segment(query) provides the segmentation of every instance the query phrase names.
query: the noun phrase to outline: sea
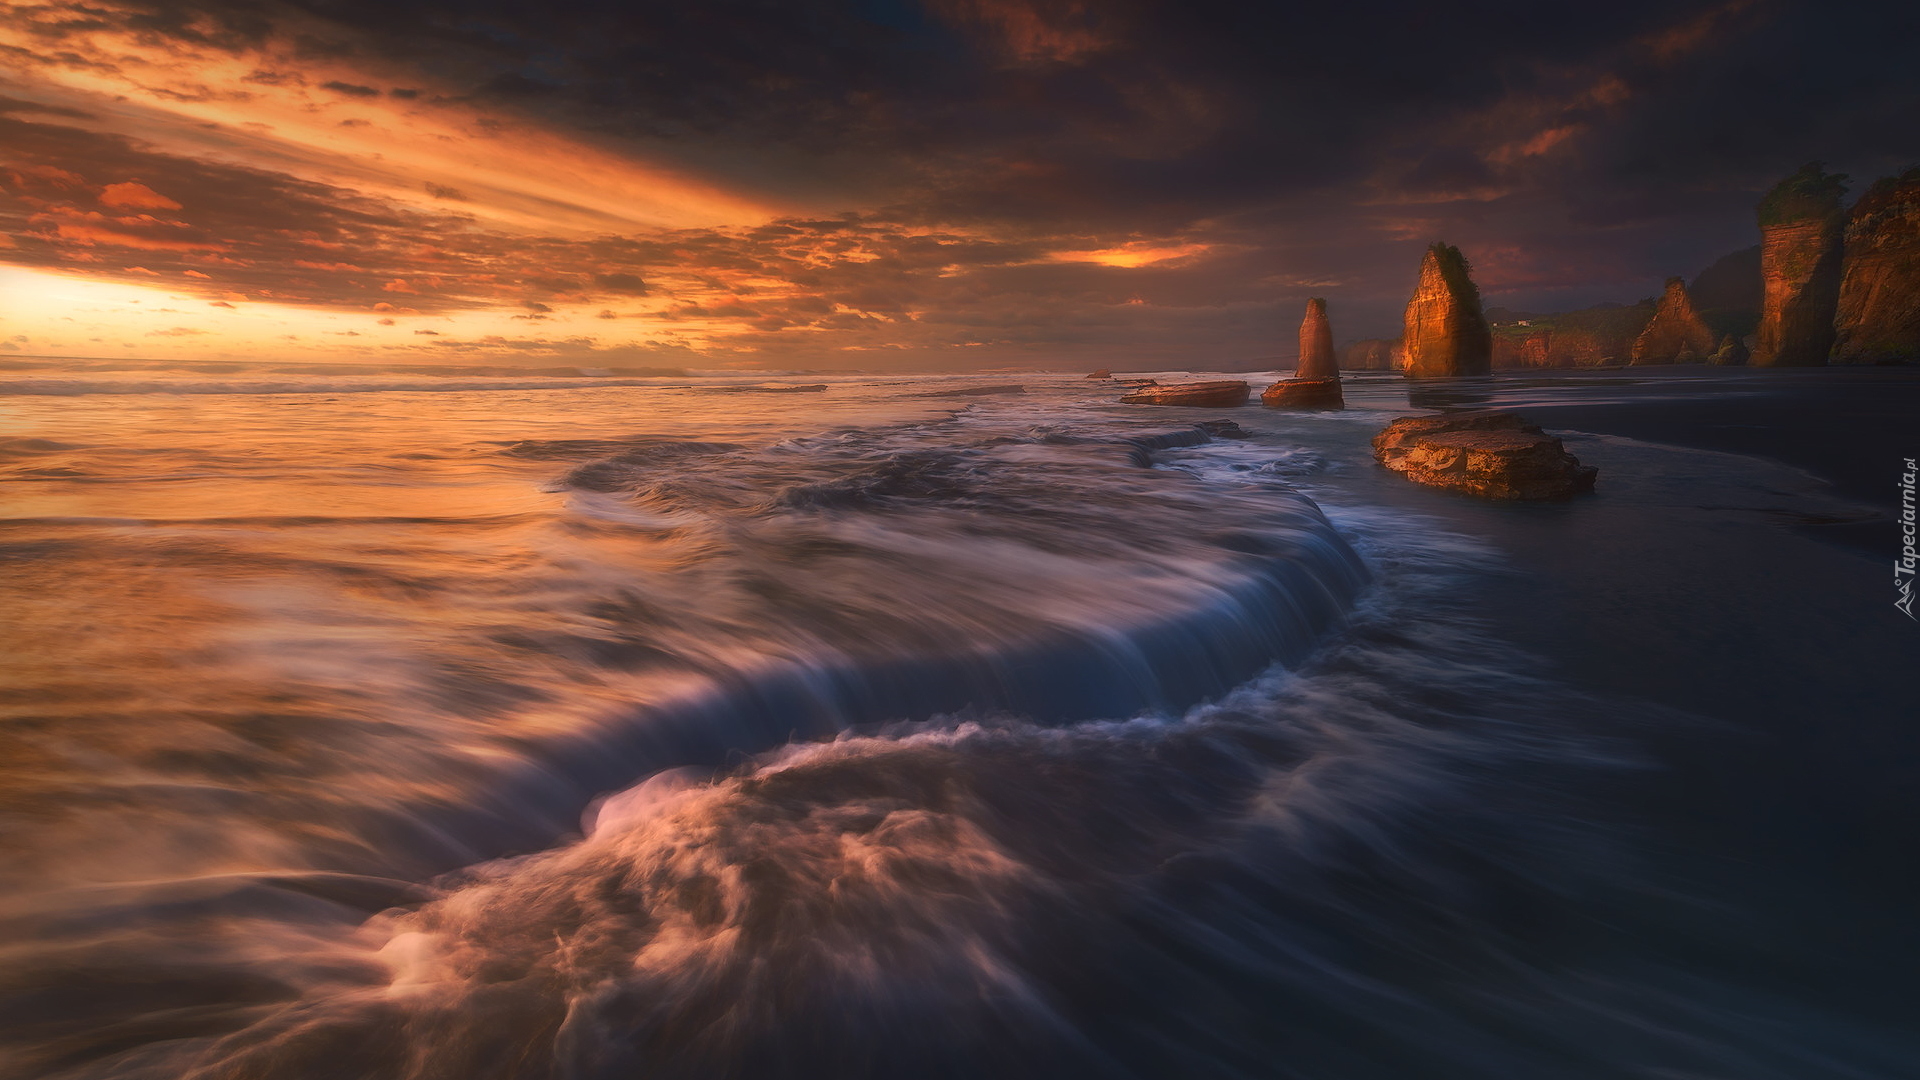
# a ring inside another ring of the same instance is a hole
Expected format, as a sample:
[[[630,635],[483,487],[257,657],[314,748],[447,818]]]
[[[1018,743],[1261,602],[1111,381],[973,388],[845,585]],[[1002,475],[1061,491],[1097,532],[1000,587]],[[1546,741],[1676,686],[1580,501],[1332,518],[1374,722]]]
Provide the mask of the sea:
[[[0,376],[0,1077],[479,1080],[1170,1077],[1811,1079],[1920,1076],[1920,708],[1913,693],[1920,633],[1893,605],[1900,440],[1913,445],[1916,373],[1675,370],[1535,373],[1412,388],[1395,374],[1349,374],[1340,413],[1134,406],[1084,371],[919,375],[660,373],[5,359]],[[1372,463],[1369,439],[1393,418],[1432,407],[1516,407],[1601,471],[1595,493],[1562,502],[1498,505],[1416,486]],[[1262,376],[1136,372],[1165,380]]]

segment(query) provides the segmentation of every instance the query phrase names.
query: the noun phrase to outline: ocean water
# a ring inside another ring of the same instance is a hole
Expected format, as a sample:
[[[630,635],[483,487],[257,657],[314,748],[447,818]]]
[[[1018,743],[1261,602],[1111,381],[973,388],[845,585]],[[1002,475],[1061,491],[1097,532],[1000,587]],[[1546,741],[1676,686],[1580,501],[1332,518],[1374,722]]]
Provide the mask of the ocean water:
[[[1818,550],[1814,579],[1855,557],[1791,529],[1875,513],[1778,461],[1573,431],[1568,446],[1602,467],[1600,496],[1581,504],[1497,508],[1418,489],[1371,466],[1366,439],[1416,404],[1396,377],[1352,378],[1344,414],[1130,407],[1081,376],[741,376],[13,362],[0,383],[0,590],[8,621],[0,775],[0,1075],[30,1077],[1728,1077],[1899,1077],[1920,1057],[1899,975],[1911,934],[1843,941],[1802,921],[1873,923],[1884,898],[1790,842],[1731,851],[1728,804],[1778,787],[1764,762],[1717,789],[1698,778],[1756,745],[1696,693],[1700,678],[1613,677],[1618,644],[1557,645],[1540,606],[1577,602],[1595,627],[1703,618],[1683,592],[1651,612],[1627,584],[1678,555],[1718,541],[1721,563]],[[1487,397],[1541,407],[1637,391],[1626,377],[1505,382]],[[1576,567],[1552,563],[1574,531],[1617,554]],[[1707,623],[1737,637],[1756,620],[1725,596]],[[1665,397],[1745,392],[1668,376]]]

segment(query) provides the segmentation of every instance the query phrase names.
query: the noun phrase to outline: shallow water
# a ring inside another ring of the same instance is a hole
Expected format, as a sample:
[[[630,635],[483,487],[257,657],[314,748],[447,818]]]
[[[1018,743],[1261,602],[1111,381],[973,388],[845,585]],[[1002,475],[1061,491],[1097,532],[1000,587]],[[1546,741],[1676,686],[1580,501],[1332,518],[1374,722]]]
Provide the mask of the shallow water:
[[[727,376],[445,374],[124,367],[8,375],[1,571],[14,626],[2,717],[0,1063],[17,1075],[177,1077],[1034,1076],[1896,1076],[1915,1046],[1899,1027],[1794,978],[1821,956],[1746,945],[1775,907],[1690,872],[1672,745],[1737,745],[1679,689],[1620,695],[1502,616],[1541,587],[1514,566],[1531,529],[1591,526],[1716,491],[1701,529],[1753,529],[1764,512],[1867,514],[1770,463],[1576,434],[1572,449],[1623,474],[1616,501],[1493,513],[1380,476],[1365,438],[1409,403],[1397,380],[1357,380],[1341,416],[1121,407],[1109,388],[1070,376],[780,377],[824,393],[745,393]],[[1516,386],[1539,403],[1601,386]]]

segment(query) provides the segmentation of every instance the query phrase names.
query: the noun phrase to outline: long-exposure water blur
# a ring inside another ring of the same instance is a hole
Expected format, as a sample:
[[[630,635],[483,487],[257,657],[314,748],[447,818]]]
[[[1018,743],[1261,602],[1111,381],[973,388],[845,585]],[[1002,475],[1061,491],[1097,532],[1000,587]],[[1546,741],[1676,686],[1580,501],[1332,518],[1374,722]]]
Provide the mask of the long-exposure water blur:
[[[4,567],[8,617],[0,1049],[9,1075],[76,1077],[1626,1076],[1899,1077],[1914,1061],[1910,709],[1883,690],[1910,671],[1853,583],[1868,556],[1810,526],[1871,520],[1873,510],[1784,463],[1568,429],[1568,447],[1607,469],[1600,496],[1551,504],[1485,505],[1417,487],[1372,465],[1367,440],[1409,404],[1399,376],[1349,377],[1345,412],[1140,408],[1077,375],[836,377],[797,393],[791,380],[354,375],[109,363],[53,379],[17,369],[6,401]],[[1531,413],[1764,397],[1752,375],[1509,380],[1490,393]],[[1913,389],[1896,373],[1837,386],[1862,401]]]

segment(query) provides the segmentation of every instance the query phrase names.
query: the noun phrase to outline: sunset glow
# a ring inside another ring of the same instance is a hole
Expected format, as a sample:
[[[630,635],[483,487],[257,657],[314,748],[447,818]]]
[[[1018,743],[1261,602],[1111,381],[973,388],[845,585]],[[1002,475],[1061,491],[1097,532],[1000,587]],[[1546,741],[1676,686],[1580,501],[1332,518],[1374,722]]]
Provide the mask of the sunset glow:
[[[1748,163],[1697,182],[1727,237],[1668,252],[1669,213],[1648,199],[1619,221],[1596,219],[1580,184],[1620,186],[1618,146],[1675,70],[1712,61],[1735,37],[1783,32],[1743,1],[1625,27],[1617,48],[1580,60],[1532,62],[1504,87],[1464,89],[1435,113],[1321,103],[1346,116],[1346,133],[1320,153],[1277,142],[1287,123],[1251,124],[1258,109],[1295,110],[1319,84],[1261,66],[1262,106],[1206,65],[1134,68],[1141,29],[1074,4],[936,3],[911,30],[881,22],[812,41],[801,22],[770,68],[725,53],[605,41],[591,19],[566,23],[574,52],[539,52],[510,16],[390,12],[391,30],[291,9],[255,19],[218,8],[153,11],[138,0],[0,4],[0,262],[14,267],[0,305],[0,340],[47,355],[249,356],[269,351],[339,361],[486,355],[709,367],[999,364],[1124,353],[1150,365],[1248,360],[1284,349],[1287,316],[1311,289],[1330,292],[1340,337],[1389,334],[1424,245],[1442,235],[1487,258],[1480,279],[1492,302],[1523,306],[1536,296],[1631,300],[1724,251],[1774,163]],[[912,81],[925,65],[989,73],[971,98],[945,99]],[[839,88],[815,51],[866,48]],[[1250,167],[1188,176],[1186,163],[1239,157]],[[1063,93],[1054,115],[1030,104]]]

